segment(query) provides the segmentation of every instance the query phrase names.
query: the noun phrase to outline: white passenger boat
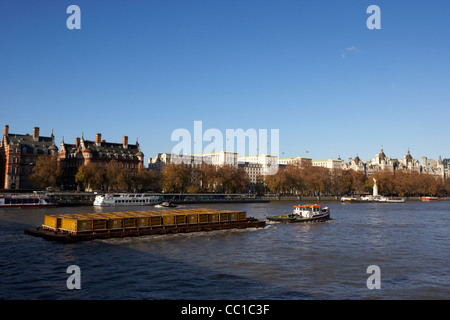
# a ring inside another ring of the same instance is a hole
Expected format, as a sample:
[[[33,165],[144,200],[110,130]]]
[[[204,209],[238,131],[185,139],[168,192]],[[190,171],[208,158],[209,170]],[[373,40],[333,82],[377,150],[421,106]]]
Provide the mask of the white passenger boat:
[[[153,205],[157,204],[161,202],[160,198],[151,194],[141,193],[109,193],[111,194],[97,195],[94,201],[94,206],[144,206]]]
[[[38,207],[36,208],[43,207],[55,207],[59,205],[56,203],[52,203],[49,199],[48,195],[39,192],[35,192],[31,194],[0,194],[0,209],[7,208],[31,208]]]
[[[405,198],[403,197],[388,197],[380,196],[376,196],[373,198],[373,202],[390,203],[403,203],[405,202]]]

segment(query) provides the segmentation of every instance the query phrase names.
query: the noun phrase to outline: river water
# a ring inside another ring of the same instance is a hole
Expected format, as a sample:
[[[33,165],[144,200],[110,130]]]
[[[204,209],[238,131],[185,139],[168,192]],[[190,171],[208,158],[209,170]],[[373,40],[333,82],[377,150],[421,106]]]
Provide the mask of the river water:
[[[0,299],[14,300],[19,299],[47,300],[52,299],[111,299],[196,300],[263,299],[286,300],[310,299],[314,300],[345,299],[450,299],[450,201],[424,203],[411,201],[403,204],[343,204],[335,202],[323,202],[331,211],[332,221],[315,224],[293,224],[269,223],[263,229],[232,230],[90,241],[73,244],[66,244],[51,242],[24,234],[24,228],[41,225],[45,214],[143,210],[135,207],[112,208],[66,207],[47,209],[0,209]],[[268,203],[197,205],[185,205],[180,207],[211,207],[247,211],[247,215],[260,219],[292,210],[293,202],[274,202]],[[81,272],[81,290],[69,290],[65,284],[69,276],[66,272],[69,265],[77,265]],[[373,274],[367,272],[367,267],[378,265],[380,289],[368,289],[367,280]]]

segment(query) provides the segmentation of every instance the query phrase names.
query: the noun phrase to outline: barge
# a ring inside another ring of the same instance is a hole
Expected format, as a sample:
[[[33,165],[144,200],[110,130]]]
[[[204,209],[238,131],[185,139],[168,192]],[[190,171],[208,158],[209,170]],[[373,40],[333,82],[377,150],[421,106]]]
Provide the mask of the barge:
[[[40,237],[50,241],[56,241],[68,243],[98,239],[118,238],[179,233],[184,233],[230,229],[260,228],[265,226],[265,221],[261,221],[251,217],[247,217],[245,211],[236,211],[200,208],[201,209],[154,210],[148,211],[119,212],[51,215],[45,215],[43,224],[36,228],[25,228],[25,234]]]

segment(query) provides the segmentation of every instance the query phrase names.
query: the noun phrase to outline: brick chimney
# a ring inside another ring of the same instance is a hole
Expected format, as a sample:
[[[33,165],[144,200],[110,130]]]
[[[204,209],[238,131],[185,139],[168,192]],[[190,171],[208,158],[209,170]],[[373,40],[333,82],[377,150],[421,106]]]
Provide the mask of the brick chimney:
[[[96,136],[96,141],[95,141],[97,146],[101,146],[101,133],[97,133]]]
[[[34,127],[33,130],[33,139],[34,141],[38,141],[39,139],[39,129],[40,131],[39,127]]]
[[[9,134],[9,125],[5,125],[4,128],[4,136],[8,136]]]
[[[123,136],[122,143],[123,141],[123,147],[124,149],[128,149],[128,136]]]
[[[78,137],[76,138],[75,139],[75,144],[76,148],[79,148],[80,144],[80,138]]]

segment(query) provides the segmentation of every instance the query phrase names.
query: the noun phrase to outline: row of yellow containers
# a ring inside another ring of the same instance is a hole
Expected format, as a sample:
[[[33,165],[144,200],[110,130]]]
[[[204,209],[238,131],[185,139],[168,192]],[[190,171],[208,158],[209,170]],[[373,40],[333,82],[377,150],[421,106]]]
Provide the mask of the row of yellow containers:
[[[44,219],[44,226],[54,229],[70,231],[86,231],[130,228],[156,226],[167,225],[205,223],[212,222],[245,220],[247,212],[211,209],[179,209],[177,210],[141,211],[131,212],[92,213],[83,214],[59,215],[46,215]]]

